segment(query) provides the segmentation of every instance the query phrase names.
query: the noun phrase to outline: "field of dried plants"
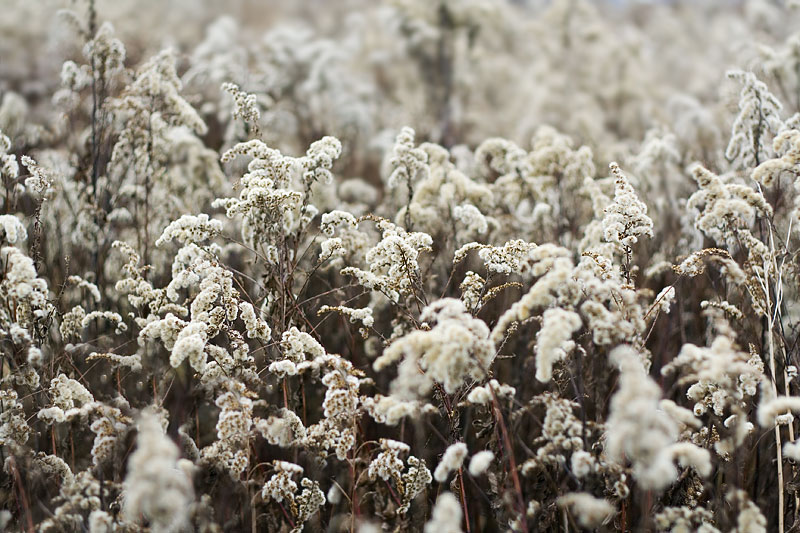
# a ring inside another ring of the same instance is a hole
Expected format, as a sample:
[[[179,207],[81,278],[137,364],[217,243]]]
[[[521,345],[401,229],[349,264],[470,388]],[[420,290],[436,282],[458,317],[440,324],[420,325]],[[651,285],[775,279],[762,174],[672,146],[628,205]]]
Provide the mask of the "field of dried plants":
[[[693,0],[608,2],[583,0],[175,0],[3,0],[0,10],[0,531],[32,532],[559,532],[602,531],[740,533],[800,531],[800,380],[800,2],[793,0]]]

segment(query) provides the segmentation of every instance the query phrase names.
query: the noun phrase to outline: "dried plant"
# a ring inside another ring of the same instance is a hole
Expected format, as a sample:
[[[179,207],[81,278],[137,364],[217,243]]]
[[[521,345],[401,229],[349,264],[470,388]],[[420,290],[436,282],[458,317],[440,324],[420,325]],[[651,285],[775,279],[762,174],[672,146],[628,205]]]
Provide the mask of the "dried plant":
[[[0,21],[0,393],[0,530],[27,532],[420,531],[620,531],[785,532],[800,527],[799,349],[800,253],[800,37],[796,2],[590,2],[586,0],[417,0],[259,3],[119,2],[70,1],[54,20],[51,2],[6,1]]]

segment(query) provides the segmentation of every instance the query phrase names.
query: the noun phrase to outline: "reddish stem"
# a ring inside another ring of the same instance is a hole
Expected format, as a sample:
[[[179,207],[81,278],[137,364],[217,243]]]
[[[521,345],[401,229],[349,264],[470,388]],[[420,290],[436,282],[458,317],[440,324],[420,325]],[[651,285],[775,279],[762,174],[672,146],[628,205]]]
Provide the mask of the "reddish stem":
[[[500,427],[509,462],[512,479],[517,496],[518,503],[521,516],[520,522],[524,533],[528,533],[527,524],[525,518],[525,509],[524,500],[520,483],[513,449],[499,404],[493,389],[490,385],[489,389],[492,395],[493,409],[495,416],[495,420]]]
[[[35,531],[27,498],[16,464],[15,458],[12,455],[8,460],[9,467],[13,474],[17,490],[19,494],[21,511],[25,515],[29,533],[33,533]]]
[[[463,467],[460,467],[458,472],[460,489],[460,495],[465,519],[466,529],[466,533],[471,533],[469,515],[465,493],[464,480]]]

